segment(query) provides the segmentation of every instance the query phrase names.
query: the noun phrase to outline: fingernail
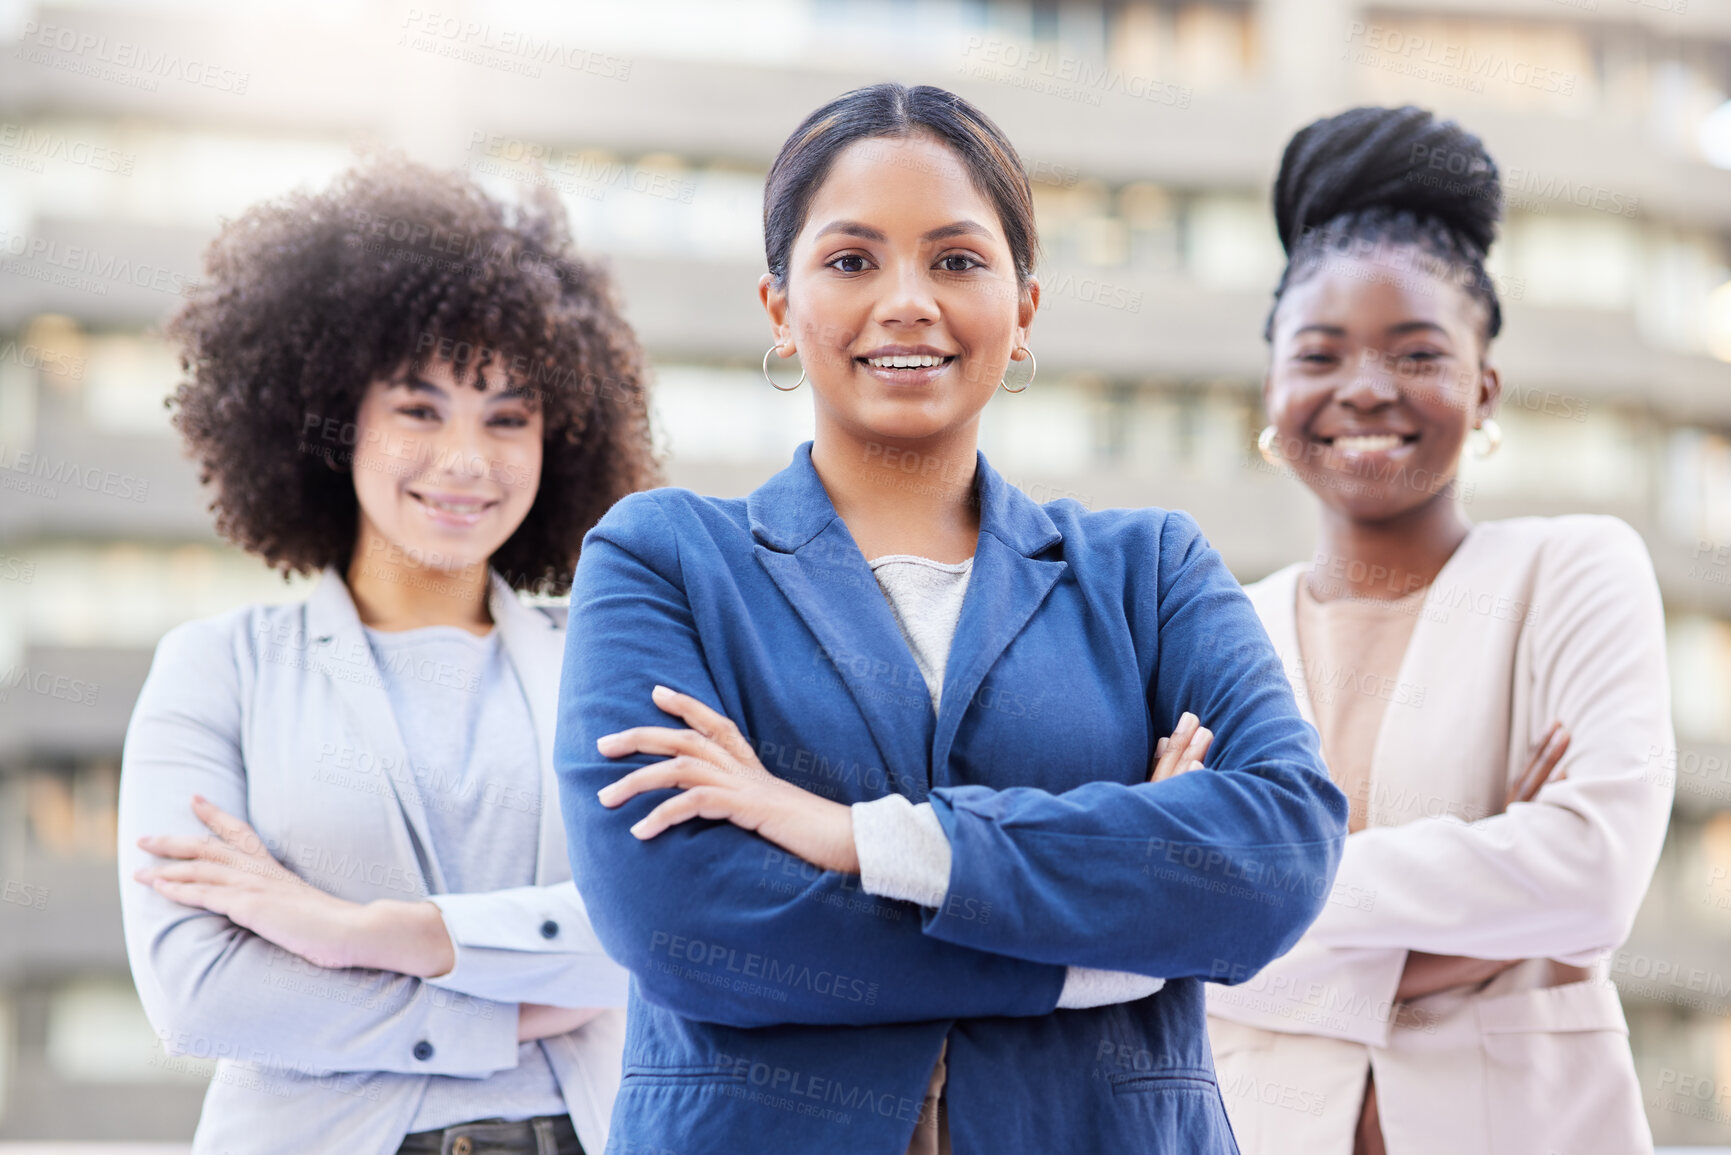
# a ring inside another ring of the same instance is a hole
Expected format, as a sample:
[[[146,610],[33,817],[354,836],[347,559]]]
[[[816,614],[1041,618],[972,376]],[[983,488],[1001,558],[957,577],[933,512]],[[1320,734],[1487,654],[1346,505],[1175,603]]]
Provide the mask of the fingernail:
[[[664,685],[656,684],[652,690],[652,695],[664,695],[671,694],[674,692]]]
[[[1181,716],[1179,725],[1182,726],[1187,724],[1194,725],[1200,720],[1193,713],[1186,711]]]
[[[614,749],[618,749],[618,734],[608,734],[597,739],[597,747],[600,752],[607,753]]]
[[[610,799],[614,788],[610,785],[597,790],[597,799],[604,805],[611,805]]]
[[[641,821],[629,828],[631,834],[641,840],[645,837],[644,831],[646,827],[646,823]]]

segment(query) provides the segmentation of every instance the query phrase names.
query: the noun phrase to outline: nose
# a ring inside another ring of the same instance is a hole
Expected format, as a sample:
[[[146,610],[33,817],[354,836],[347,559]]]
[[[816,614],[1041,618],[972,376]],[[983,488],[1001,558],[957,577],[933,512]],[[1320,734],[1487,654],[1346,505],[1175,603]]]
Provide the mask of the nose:
[[[485,479],[490,473],[490,463],[485,452],[487,447],[481,421],[478,416],[458,412],[443,423],[432,441],[433,457],[429,465],[432,472],[461,483],[470,483]]]
[[[925,327],[935,323],[939,315],[939,308],[934,294],[931,278],[921,259],[915,256],[897,260],[887,270],[890,275],[878,281],[885,289],[874,311],[874,320],[886,327]]]
[[[1400,388],[1393,359],[1378,350],[1365,349],[1361,354],[1354,372],[1348,382],[1335,392],[1335,401],[1358,412],[1369,412],[1394,403],[1400,399]]]

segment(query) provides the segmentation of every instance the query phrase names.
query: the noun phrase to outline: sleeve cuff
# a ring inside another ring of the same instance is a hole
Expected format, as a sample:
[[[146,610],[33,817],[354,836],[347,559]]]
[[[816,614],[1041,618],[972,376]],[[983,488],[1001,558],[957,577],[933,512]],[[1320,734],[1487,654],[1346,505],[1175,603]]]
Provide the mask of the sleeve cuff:
[[[1065,981],[1059,996],[1057,1009],[1081,1009],[1134,1001],[1149,996],[1163,988],[1165,980],[1128,972],[1102,970],[1071,966],[1066,969]]]
[[[428,984],[478,997],[509,1002],[539,1002],[562,1006],[625,1006],[629,973],[604,952],[572,883],[527,887],[504,891],[431,895],[428,900],[439,908],[454,952],[454,964],[448,972],[425,979]]]
[[[519,1012],[516,1003],[479,999],[455,992],[434,994],[424,990],[430,1009],[419,1038],[415,1039],[398,1070],[410,1073],[442,1074],[478,1078],[517,1066],[519,1054],[517,1036]]]
[[[868,802],[851,805],[856,853],[860,863],[861,887],[867,894],[917,903],[924,907],[940,908],[948,890],[952,856],[950,843],[929,802],[916,805],[897,793]]]

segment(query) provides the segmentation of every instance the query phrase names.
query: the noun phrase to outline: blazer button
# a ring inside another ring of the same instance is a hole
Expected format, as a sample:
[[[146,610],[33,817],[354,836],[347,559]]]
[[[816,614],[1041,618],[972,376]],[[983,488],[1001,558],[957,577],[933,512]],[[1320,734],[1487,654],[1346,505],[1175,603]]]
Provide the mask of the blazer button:
[[[425,1040],[421,1040],[414,1045],[412,1053],[415,1059],[423,1061],[429,1060],[434,1055],[434,1048],[432,1044]]]
[[[468,1136],[459,1136],[454,1141],[451,1149],[452,1155],[471,1155],[473,1147],[472,1139]]]
[[[559,927],[556,921],[549,919],[541,924],[539,930],[542,937],[546,939],[551,939],[557,936],[559,932]]]

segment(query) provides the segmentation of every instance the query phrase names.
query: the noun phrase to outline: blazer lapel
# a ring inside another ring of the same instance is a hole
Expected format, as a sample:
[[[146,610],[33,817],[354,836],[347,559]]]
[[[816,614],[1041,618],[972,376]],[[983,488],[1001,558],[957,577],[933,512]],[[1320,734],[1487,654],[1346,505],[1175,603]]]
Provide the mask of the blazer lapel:
[[[495,572],[490,574],[489,607],[504,649],[527,701],[536,732],[541,803],[536,874],[537,885],[547,885],[556,874],[562,877],[568,870],[553,753],[564,636],[555,618],[523,603],[516,592]]]
[[[446,888],[437,860],[433,855],[424,803],[383,681],[344,579],[334,568],[327,568],[308,602],[309,659],[330,680],[360,734],[383,764],[395,769],[385,772],[406,827],[396,829],[404,859],[419,864],[424,882],[432,893],[443,893]]]
[[[1513,663],[1494,661],[1493,655],[1513,654],[1516,629],[1506,620],[1459,605],[1461,595],[1496,593],[1524,569],[1514,558],[1491,551],[1488,566],[1478,562],[1488,534],[1476,524],[1437,574],[1427,592],[1395,680],[1406,701],[1423,694],[1413,705],[1388,704],[1373,748],[1369,826],[1398,825],[1439,811],[1472,820],[1502,811],[1506,779],[1503,753],[1507,748]],[[1475,693],[1459,696],[1457,687],[1472,683]],[[1449,758],[1438,759],[1438,750],[1448,750]]]
[[[1296,624],[1298,582],[1305,568],[1304,563],[1294,563],[1270,575],[1247,589],[1287,674],[1302,718],[1315,728],[1316,721],[1304,671]]]
[[[1065,570],[1066,562],[1032,557],[1062,540],[1054,524],[1040,507],[1001,479],[982,455],[977,455],[975,491],[981,506],[981,528],[971,576],[947,663],[940,713],[934,719],[928,693],[891,610],[855,541],[837,514],[811,464],[809,442],[800,447],[792,464],[747,498],[758,559],[818,641],[865,718],[888,769],[933,786],[948,781],[946,763],[962,719],[980,685]]]
[[[1044,560],[1034,556],[1061,542],[1061,534],[1041,507],[1001,478],[981,454],[977,457],[975,486],[981,509],[981,526],[973,567],[947,665],[932,757],[934,785],[948,784],[948,759],[960,724],[986,676],[1024,627],[1068,567],[1060,557]]]
[[[934,721],[927,689],[888,604],[850,532],[838,516],[810,461],[811,442],[800,446],[792,463],[746,499],[759,562],[820,644],[829,665],[844,684],[867,723],[892,784],[929,782],[928,750]]]

